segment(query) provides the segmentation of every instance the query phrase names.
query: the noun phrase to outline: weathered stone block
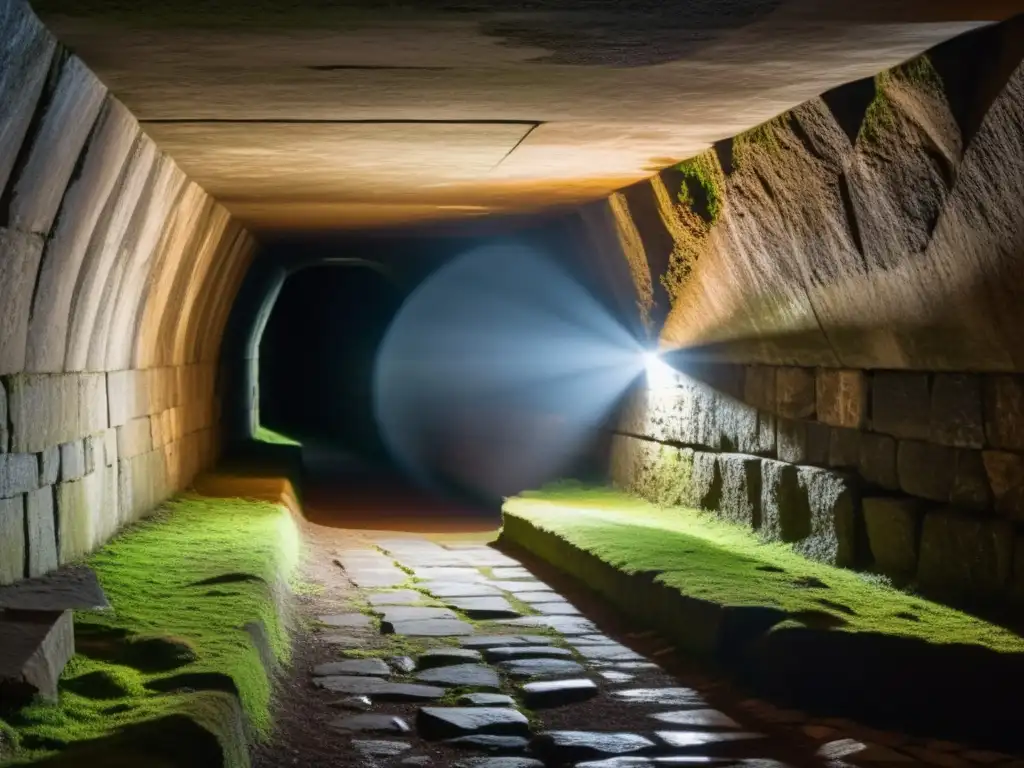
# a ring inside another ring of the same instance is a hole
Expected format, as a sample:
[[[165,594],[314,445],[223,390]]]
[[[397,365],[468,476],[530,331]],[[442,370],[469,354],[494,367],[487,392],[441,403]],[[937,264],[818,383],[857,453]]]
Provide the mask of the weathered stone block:
[[[37,454],[39,466],[39,483],[40,487],[54,485],[58,481],[60,466],[60,450],[59,446],[52,446]]]
[[[1019,454],[999,451],[985,451],[982,455],[985,469],[994,498],[997,512],[1002,516],[1014,520],[1024,520],[1024,456]]]
[[[854,429],[834,428],[830,430],[829,455],[829,466],[836,468],[848,468],[853,469],[858,467],[860,458],[860,449],[861,431]]]
[[[716,454],[707,452],[695,451],[693,455],[693,465],[691,474],[693,507],[713,511],[718,509],[721,503],[722,495],[722,480]]]
[[[87,436],[83,439],[85,466],[85,472],[88,473],[94,472],[99,467],[104,465],[104,445],[102,433]]]
[[[93,473],[75,481],[57,484],[56,488],[57,516],[60,535],[60,560],[62,564],[73,561],[91,552],[100,541],[98,532],[105,527],[100,520],[105,511],[102,502],[102,476],[98,473]],[[106,510],[107,515],[112,514],[115,510]]]
[[[950,500],[955,469],[956,453],[954,449],[929,443],[912,441],[900,441],[897,450],[897,471],[901,489],[908,494],[935,501],[945,503]]]
[[[8,611],[0,615],[0,647],[5,650],[0,656],[0,684],[14,701],[24,702],[36,695],[55,701],[58,695],[58,681],[66,665],[74,654],[74,637],[72,613],[68,611],[58,612],[36,611]]]
[[[0,36],[5,46],[3,66],[0,70],[0,103],[4,104],[4,113],[0,126],[0,194],[6,189],[15,162],[28,131],[45,83],[55,48],[55,40],[39,21],[26,3],[6,3],[0,14]]]
[[[693,451],[689,449],[681,449],[631,437],[617,436],[612,440],[612,478],[618,486],[661,505],[670,506],[680,505],[692,506],[691,472]]]
[[[993,497],[983,460],[981,451],[961,449],[955,452],[955,466],[950,498],[951,503],[956,506],[979,511],[990,509],[993,504]]]
[[[861,433],[858,467],[861,477],[868,483],[887,490],[899,490],[896,456],[896,441],[889,436],[872,433]]]
[[[1,379],[0,381],[0,453],[6,453],[9,449],[8,411],[7,401],[6,388]]]
[[[76,398],[70,400],[65,381],[67,377],[56,375],[17,375],[7,378],[9,414],[11,425],[11,450],[26,453],[38,453],[71,437],[70,430],[74,428],[77,411]]]
[[[718,443],[722,450],[729,452],[737,452],[748,453],[754,452],[758,444],[758,412],[755,408],[726,397],[719,397],[716,415],[716,419],[720,434]]]
[[[0,304],[0,375],[19,373],[25,369],[28,324],[35,281],[42,255],[44,241],[41,236],[27,234],[0,227],[0,295],[4,299]]]
[[[866,421],[868,388],[867,379],[863,371],[851,370],[817,369],[816,378],[816,411],[818,420],[831,426],[859,429],[863,427]]]
[[[59,448],[60,452],[60,481],[66,482],[82,478],[86,473],[86,468],[84,444],[82,440],[76,440],[71,442],[61,444]]]
[[[118,458],[117,432],[116,428],[110,428],[104,431],[103,435],[105,462],[107,466],[111,466],[115,464]]]
[[[791,463],[808,463],[808,447],[807,422],[782,418],[777,418],[777,455],[779,460]]]
[[[10,584],[23,578],[25,573],[25,563],[26,553],[24,495],[9,499],[0,499],[0,584]]]
[[[1012,526],[1009,522],[969,516],[952,510],[944,509],[927,513],[922,530],[918,571],[919,582],[925,587],[966,594],[980,594],[997,592],[1007,586],[1011,569],[1014,534]]]
[[[758,415],[757,438],[755,444],[749,452],[761,456],[772,456],[776,455],[777,436],[776,417],[771,413],[767,411],[759,411]]]
[[[798,467],[798,481],[807,499],[809,514],[809,535],[795,544],[795,548],[807,557],[827,563],[848,566],[856,564],[861,556],[861,525],[856,487],[851,478],[839,473],[811,467]]]
[[[989,376],[985,378],[984,386],[985,408],[985,432],[989,443],[993,448],[1015,450],[1024,450],[1024,376]]]
[[[117,455],[124,460],[150,451],[153,447],[151,426],[149,417],[141,417],[127,422],[121,426],[117,427]]]
[[[814,417],[816,405],[815,377],[812,369],[789,367],[781,367],[776,369],[776,411],[778,415],[788,418],[800,419]]]
[[[917,565],[920,525],[923,514],[922,502],[913,499],[872,497],[862,499],[862,506],[871,552],[877,565],[887,574],[903,576],[916,573]]]
[[[106,386],[106,379],[105,374],[87,373],[73,375],[69,380],[75,382],[78,388],[78,412],[76,436],[81,435],[94,434],[108,427],[108,408]]]
[[[34,454],[22,454],[0,454],[0,499],[11,498],[34,490],[39,487],[39,479],[38,462]]]
[[[27,549],[28,577],[40,576],[58,567],[58,558],[55,525],[54,494],[53,488],[48,486],[41,488],[26,495],[25,502],[27,525]]]
[[[770,541],[798,542],[811,534],[810,513],[806,492],[799,482],[797,467],[791,464],[770,460],[762,460],[761,469],[761,522],[760,532],[763,538]]]
[[[721,478],[722,490],[719,508],[715,510],[718,516],[752,529],[759,528],[761,519],[761,479],[760,475],[761,459],[737,454],[720,454],[717,459]]]
[[[929,439],[931,403],[928,374],[880,372],[875,374],[871,385],[872,407],[872,430],[878,432],[909,440],[925,440]]]
[[[776,387],[776,368],[767,366],[747,366],[745,375],[743,400],[748,404],[758,409],[774,413],[777,406]]]
[[[982,412],[982,395],[980,378],[974,375],[936,374],[932,387],[931,412],[931,441],[945,445],[972,448],[981,448],[984,443],[984,426]]]
[[[22,231],[44,234],[49,232],[80,155],[106,96],[106,89],[77,57],[71,57],[65,62],[40,124],[32,140],[31,149],[18,179],[14,181],[9,218],[13,226]]]

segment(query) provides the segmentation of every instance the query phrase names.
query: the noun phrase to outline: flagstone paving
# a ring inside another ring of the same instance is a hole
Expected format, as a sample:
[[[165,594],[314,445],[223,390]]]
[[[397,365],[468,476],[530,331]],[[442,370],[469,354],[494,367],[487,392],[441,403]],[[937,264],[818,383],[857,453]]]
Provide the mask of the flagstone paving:
[[[872,767],[918,765],[1021,768],[1010,756],[865,729],[849,722],[816,719],[762,702],[714,695],[716,683],[701,676],[699,685],[675,678],[661,667],[662,651],[638,652],[635,640],[643,639],[645,648],[659,648],[654,633],[616,634],[588,613],[585,601],[577,605],[512,557],[485,545],[440,543],[412,537],[387,536],[334,552],[333,570],[345,577],[337,600],[318,609],[320,654],[304,671],[317,695],[330,696],[324,730],[348,741],[349,752],[314,764],[293,760],[293,765],[352,765],[358,768],[439,768],[458,765],[467,768],[636,768],[703,765],[735,768]],[[257,758],[254,768],[277,768]]]

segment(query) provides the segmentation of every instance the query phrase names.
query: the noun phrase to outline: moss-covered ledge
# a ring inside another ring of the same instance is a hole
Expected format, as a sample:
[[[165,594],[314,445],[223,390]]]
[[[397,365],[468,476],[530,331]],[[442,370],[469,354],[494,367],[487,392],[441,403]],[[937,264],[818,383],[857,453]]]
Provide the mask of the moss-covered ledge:
[[[664,509],[609,489],[561,484],[506,500],[501,543],[526,550],[586,584],[636,620],[661,631],[681,648],[713,661],[779,703],[830,715],[854,717],[870,724],[1015,751],[1024,716],[1015,704],[1024,681],[1024,639],[1007,630],[939,604],[894,589],[877,578],[806,560],[786,545],[763,542],[745,529],[681,508]]]
[[[248,767],[250,743],[269,736],[271,687],[275,667],[287,661],[290,647],[288,629],[290,582],[298,560],[299,538],[292,514],[282,503],[191,495],[168,502],[144,522],[130,528],[88,559],[113,606],[110,612],[76,612],[76,654],[62,677],[58,704],[36,704],[7,716],[0,726],[16,750],[0,758],[0,763],[57,766],[154,766],[158,768],[214,766]]]

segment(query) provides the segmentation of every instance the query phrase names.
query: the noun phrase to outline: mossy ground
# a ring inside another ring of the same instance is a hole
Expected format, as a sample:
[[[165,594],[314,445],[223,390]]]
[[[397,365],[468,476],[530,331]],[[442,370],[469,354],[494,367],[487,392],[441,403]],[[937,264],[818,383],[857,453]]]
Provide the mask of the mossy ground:
[[[924,55],[878,75],[875,79],[876,95],[866,111],[858,140],[875,145],[883,144],[887,135],[897,128],[898,121],[898,108],[893,102],[890,91],[894,85],[901,84],[927,93],[940,94],[944,93],[944,85],[941,77],[928,56]]]
[[[276,445],[302,446],[300,442],[291,437],[262,425],[256,428],[254,436],[255,441]]]
[[[936,643],[970,643],[1005,652],[1024,652],[1024,639],[1004,629],[955,610],[894,589],[875,579],[804,559],[785,544],[762,542],[751,532],[696,511],[679,508],[662,508],[611,489],[586,487],[575,483],[560,483],[507,500],[505,510],[628,573],[654,572],[658,581],[687,595],[733,606],[765,605],[779,607],[794,614],[830,612],[844,631],[872,631],[917,638]]]
[[[14,760],[27,763],[64,748],[116,733],[125,727],[181,713],[219,735],[232,704],[230,695],[236,693],[255,737],[269,734],[271,682],[247,627],[259,622],[273,658],[284,663],[289,655],[288,634],[275,600],[298,564],[299,537],[291,515],[279,505],[255,501],[187,496],[168,503],[147,520],[131,528],[88,559],[114,608],[109,612],[76,612],[76,655],[63,674],[59,704],[35,704],[8,718],[21,748]]]

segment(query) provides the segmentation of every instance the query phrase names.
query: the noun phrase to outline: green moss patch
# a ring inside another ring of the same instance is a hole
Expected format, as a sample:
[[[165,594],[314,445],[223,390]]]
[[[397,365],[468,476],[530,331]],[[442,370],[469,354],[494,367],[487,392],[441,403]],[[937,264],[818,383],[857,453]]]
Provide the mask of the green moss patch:
[[[804,625],[853,633],[873,632],[943,644],[966,643],[1004,652],[1024,652],[1024,640],[1007,630],[944,606],[901,592],[857,573],[805,560],[787,545],[760,541],[752,532],[689,509],[659,507],[616,491],[573,484],[558,484],[508,500],[504,506],[506,517],[525,521],[622,572],[643,575],[658,586],[690,598],[722,606],[762,606],[783,611]]]
[[[928,56],[924,55],[878,75],[875,79],[876,95],[866,112],[858,140],[877,145],[883,142],[885,136],[896,128],[898,122],[897,109],[889,92],[894,85],[899,84],[911,87],[926,93],[939,94],[944,93],[944,85],[941,77]]]
[[[254,437],[255,441],[276,445],[302,446],[300,442],[280,432],[271,429],[265,426],[261,425],[255,431]]]
[[[126,765],[143,755],[149,742],[160,755],[135,765],[198,765],[196,752],[175,757],[177,746],[164,753],[157,731],[189,733],[198,751],[213,749],[200,732],[210,733],[231,766],[248,764],[244,741],[269,735],[271,684],[263,657],[282,663],[289,658],[289,641],[280,603],[298,560],[299,536],[291,515],[280,506],[263,502],[190,496],[171,501],[150,518],[128,530],[88,559],[110,600],[112,612],[76,612],[76,655],[63,674],[59,704],[35,704],[8,718],[7,724],[19,746],[15,761],[59,765]],[[230,578],[230,589],[214,590],[201,584],[240,574],[248,578]],[[245,733],[235,732],[243,721]]]

